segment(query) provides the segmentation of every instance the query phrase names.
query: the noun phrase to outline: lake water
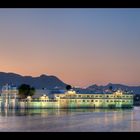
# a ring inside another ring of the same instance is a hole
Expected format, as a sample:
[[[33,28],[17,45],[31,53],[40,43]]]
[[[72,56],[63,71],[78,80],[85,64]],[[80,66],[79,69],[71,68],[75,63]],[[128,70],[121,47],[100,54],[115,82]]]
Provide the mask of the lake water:
[[[136,131],[140,132],[140,107],[135,107],[132,109],[67,109],[43,109],[13,110],[0,110],[0,131],[3,132],[3,131],[10,132],[42,132],[123,132],[127,131],[128,132],[132,132]]]

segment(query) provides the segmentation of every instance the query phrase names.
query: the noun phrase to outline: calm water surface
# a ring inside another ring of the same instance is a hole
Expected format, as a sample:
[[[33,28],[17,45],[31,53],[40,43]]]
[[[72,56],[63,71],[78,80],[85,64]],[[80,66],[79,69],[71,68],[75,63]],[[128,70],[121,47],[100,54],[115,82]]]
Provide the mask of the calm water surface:
[[[119,132],[130,131],[128,132],[139,131],[140,133],[140,107],[135,107],[132,109],[68,109],[70,110],[64,109],[33,109],[23,110],[25,109],[19,110],[0,110],[0,131],[12,132],[16,131],[17,132],[37,132],[35,131],[42,132],[40,131],[49,132]]]

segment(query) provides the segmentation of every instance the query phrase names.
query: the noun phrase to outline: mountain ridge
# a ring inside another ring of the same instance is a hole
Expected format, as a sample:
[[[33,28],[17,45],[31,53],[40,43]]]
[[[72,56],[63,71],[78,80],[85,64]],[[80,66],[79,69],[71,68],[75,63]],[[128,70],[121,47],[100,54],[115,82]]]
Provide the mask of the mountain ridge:
[[[0,72],[0,88],[2,88],[2,86],[6,83],[13,84],[17,86],[19,86],[19,85],[24,83],[27,84],[28,84],[38,89],[46,88],[48,89],[52,89],[56,87],[64,89],[62,88],[65,88],[66,84],[67,83],[65,83],[55,76],[51,75],[50,76],[43,74],[41,74],[41,75],[37,77],[29,76],[30,75],[26,76],[22,76],[22,75],[10,72]]]
[[[24,83],[24,84],[28,84],[36,88],[37,89],[45,89],[43,88],[50,89],[56,89],[54,88],[61,89],[65,89],[65,88],[67,84],[65,83],[57,77],[53,75],[50,75],[42,74],[39,76],[34,77],[32,76],[25,76],[11,72],[0,72],[0,89],[1,89],[3,85],[7,83],[16,85],[17,86]],[[95,84],[91,85],[84,89],[85,88],[78,88],[82,90],[87,90],[92,92],[101,93],[101,92],[103,93],[108,90],[109,90],[110,86],[112,86],[112,89],[115,90],[120,89],[128,91],[133,91],[134,94],[140,94],[140,86],[130,86],[123,84],[116,83],[118,84],[113,83],[109,83],[106,85],[99,85]]]
[[[102,86],[104,85],[99,86],[95,84],[92,85],[87,87],[86,89],[89,90],[93,91],[97,91],[98,89],[99,92],[103,92],[104,91],[109,90],[110,86],[111,86],[113,90],[118,90],[119,89],[127,91],[131,91],[135,94],[140,94],[140,86],[129,86],[124,84],[120,84],[116,83],[118,84],[112,83],[107,83],[109,84]]]

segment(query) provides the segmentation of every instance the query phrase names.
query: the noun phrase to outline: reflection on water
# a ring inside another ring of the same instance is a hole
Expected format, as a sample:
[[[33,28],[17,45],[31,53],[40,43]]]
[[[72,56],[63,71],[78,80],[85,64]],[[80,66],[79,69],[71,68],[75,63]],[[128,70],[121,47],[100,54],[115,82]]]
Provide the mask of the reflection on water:
[[[125,110],[129,111],[127,110],[132,110],[130,109],[122,109],[124,110],[120,109],[87,109],[83,108],[85,109],[15,109],[17,110],[11,109],[1,109],[0,112],[0,116],[21,116],[36,115],[43,115],[43,114],[45,115],[46,113],[46,117],[48,115],[68,115],[76,113],[82,113],[87,112],[85,113],[96,112],[100,112],[98,113],[105,112],[103,113],[108,112],[117,112],[115,111],[120,112]]]
[[[58,115],[56,116],[65,115],[70,115],[78,113],[78,114],[80,113],[84,113],[84,111],[87,115],[87,113],[96,112],[100,112],[98,113],[105,112],[103,113],[112,111],[116,112],[114,111],[124,111],[121,109],[110,109],[112,110],[108,109],[16,109],[18,110],[10,109],[3,109],[1,110],[0,111],[0,116],[27,116],[32,115],[30,116],[37,115],[41,115],[39,116],[45,115],[43,116],[54,115]]]
[[[7,110],[9,109],[0,110],[0,131],[27,131],[29,132],[34,131],[59,132],[87,132],[85,131],[92,132],[100,132],[102,131],[107,132],[111,132],[116,131],[114,132],[125,131],[140,131],[140,107],[136,107],[132,109],[29,109]]]

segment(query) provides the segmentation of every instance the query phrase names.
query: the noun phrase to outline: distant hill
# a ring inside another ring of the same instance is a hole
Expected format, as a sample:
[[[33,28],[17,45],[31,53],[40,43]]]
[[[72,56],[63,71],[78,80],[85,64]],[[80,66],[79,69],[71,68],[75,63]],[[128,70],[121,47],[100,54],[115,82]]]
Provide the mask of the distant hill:
[[[51,89],[65,89],[65,88],[67,84],[65,83],[55,76],[50,76],[43,74],[38,77],[27,76],[23,76],[15,73],[10,73],[0,72],[0,89],[1,89],[3,85],[7,83],[16,85],[17,86],[18,86],[24,83],[27,84],[28,84],[36,88],[37,89],[44,89],[42,88]],[[110,86],[111,86],[113,90],[121,89],[124,90],[129,91],[133,91],[134,94],[140,94],[140,86],[129,86],[121,84],[114,84],[110,83],[104,86],[99,86],[95,84],[88,87],[85,89],[79,88],[75,89],[80,92],[87,93],[103,93],[109,90]]]
[[[119,84],[114,84],[110,83],[104,86],[99,86],[95,84],[90,86],[86,88],[87,90],[96,91],[102,92],[105,91],[109,90],[109,88],[111,85],[113,90],[121,89],[127,91],[133,91],[134,94],[140,94],[140,86],[130,86]]]
[[[37,89],[47,88],[48,89],[60,88],[64,89],[66,85],[65,83],[56,77],[54,76],[48,76],[43,74],[38,77],[26,76],[22,76],[18,74],[12,73],[10,73],[0,72],[0,90],[2,86],[7,83],[17,85],[15,86],[19,86],[19,85],[24,83],[27,84],[28,84],[36,88]]]

